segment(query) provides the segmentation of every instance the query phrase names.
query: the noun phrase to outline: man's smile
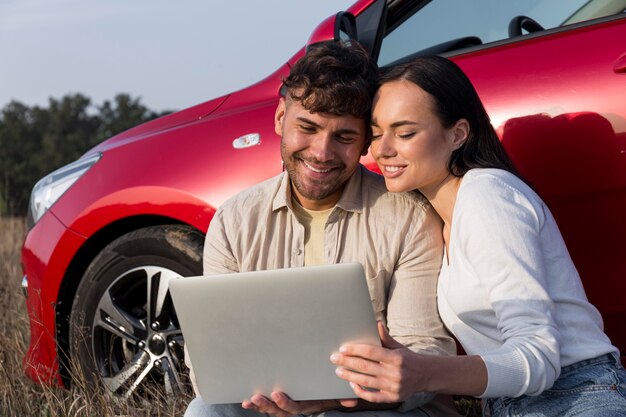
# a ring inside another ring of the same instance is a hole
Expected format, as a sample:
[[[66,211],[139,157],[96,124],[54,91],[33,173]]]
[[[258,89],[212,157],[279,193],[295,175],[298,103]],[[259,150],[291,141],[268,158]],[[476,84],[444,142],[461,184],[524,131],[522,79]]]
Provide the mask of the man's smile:
[[[318,173],[325,173],[330,172],[332,168],[320,169],[322,168],[317,168],[311,165],[305,161],[303,161],[304,165],[311,170]]]

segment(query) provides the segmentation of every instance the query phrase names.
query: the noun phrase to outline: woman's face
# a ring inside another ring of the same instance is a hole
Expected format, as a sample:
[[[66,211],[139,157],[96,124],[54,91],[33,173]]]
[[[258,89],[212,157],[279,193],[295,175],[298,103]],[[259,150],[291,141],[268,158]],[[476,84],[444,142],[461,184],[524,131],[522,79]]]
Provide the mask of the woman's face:
[[[372,153],[385,179],[386,185],[390,191],[397,192],[418,189],[428,196],[431,192],[435,192],[449,175],[448,165],[452,152],[462,145],[467,136],[467,123],[463,118],[450,128],[444,128],[439,118],[434,112],[434,101],[432,96],[410,81],[400,80],[382,84],[374,98],[372,124]]]

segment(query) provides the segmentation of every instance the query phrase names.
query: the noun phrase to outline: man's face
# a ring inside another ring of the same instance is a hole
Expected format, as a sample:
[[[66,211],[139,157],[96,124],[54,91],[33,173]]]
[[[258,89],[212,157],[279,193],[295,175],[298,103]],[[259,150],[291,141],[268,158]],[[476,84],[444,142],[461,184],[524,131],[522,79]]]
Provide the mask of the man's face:
[[[298,101],[288,98],[281,98],[275,116],[275,132],[282,136],[281,147],[281,156],[291,181],[293,191],[301,206],[311,210],[323,210],[333,207],[339,199],[347,181],[356,170],[361,156],[367,154],[366,141],[367,128],[365,120],[348,115],[343,116],[321,113],[312,113],[305,109]]]

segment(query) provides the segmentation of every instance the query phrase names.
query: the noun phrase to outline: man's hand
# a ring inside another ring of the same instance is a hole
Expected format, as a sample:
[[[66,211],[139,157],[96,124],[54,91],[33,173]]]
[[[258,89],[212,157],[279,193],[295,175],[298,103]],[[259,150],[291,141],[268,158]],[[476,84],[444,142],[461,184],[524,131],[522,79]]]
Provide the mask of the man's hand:
[[[292,401],[285,393],[279,392],[272,392],[269,398],[259,394],[252,396],[249,400],[242,402],[242,408],[268,414],[275,417],[285,417],[302,414],[306,415],[318,413],[325,411],[343,408],[351,408],[357,406],[358,399],[326,400]]]

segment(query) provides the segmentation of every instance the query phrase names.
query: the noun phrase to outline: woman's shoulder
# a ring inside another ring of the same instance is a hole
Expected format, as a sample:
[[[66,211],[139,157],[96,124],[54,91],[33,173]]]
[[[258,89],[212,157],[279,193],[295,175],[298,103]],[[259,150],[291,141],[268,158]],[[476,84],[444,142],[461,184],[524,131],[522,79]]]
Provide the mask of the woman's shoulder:
[[[536,203],[541,201],[539,197],[533,189],[519,177],[512,173],[505,170],[494,168],[476,168],[468,171],[464,176],[459,189],[459,194],[465,197],[474,199],[479,196],[485,195],[498,196],[509,198],[524,198],[532,201]]]
[[[459,217],[463,212],[463,216],[470,216],[474,218],[484,218],[490,222],[495,218],[504,215],[503,222],[512,217],[524,218],[537,224],[542,224],[546,207],[541,199],[532,188],[516,175],[501,169],[484,168],[482,169],[473,169],[467,172],[463,178],[457,197],[455,208],[455,213],[459,212]]]

